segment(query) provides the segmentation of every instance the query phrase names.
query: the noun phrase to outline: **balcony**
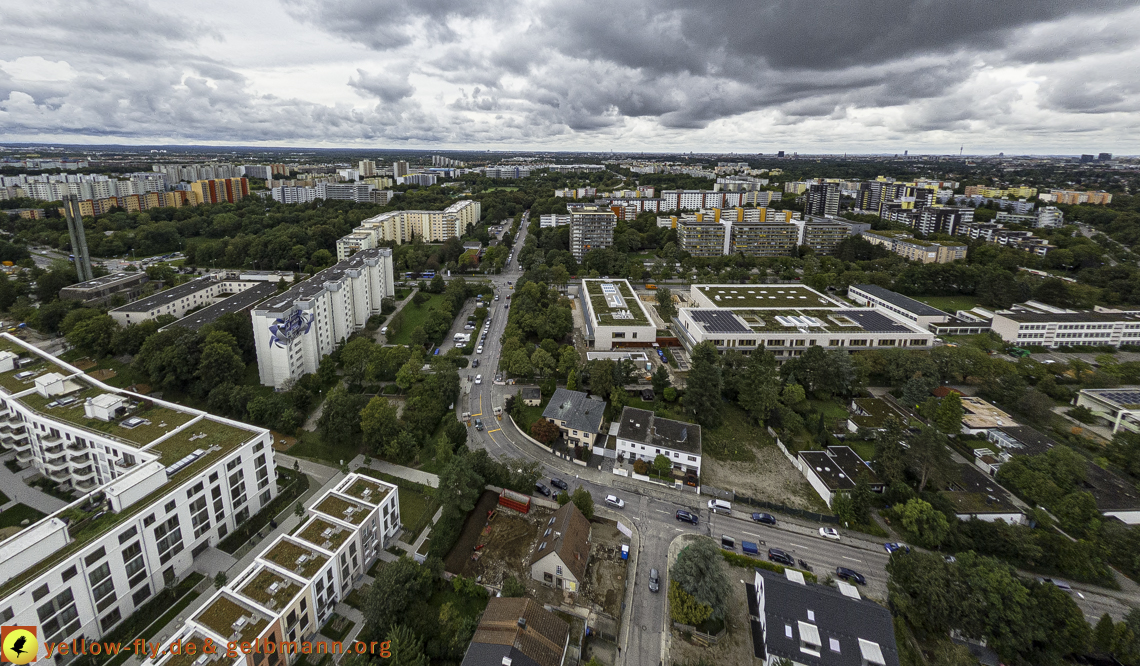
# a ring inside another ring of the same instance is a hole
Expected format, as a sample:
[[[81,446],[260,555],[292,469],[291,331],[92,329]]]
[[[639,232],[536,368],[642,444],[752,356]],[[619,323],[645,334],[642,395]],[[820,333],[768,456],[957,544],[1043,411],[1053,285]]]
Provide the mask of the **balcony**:
[[[17,462],[24,464],[30,463],[35,457],[34,453],[29,446],[22,449],[17,449],[16,458]]]
[[[48,438],[41,438],[41,444],[44,454],[54,456],[64,454],[64,447],[58,443],[51,443]],[[54,438],[51,438],[58,441],[58,437]]]
[[[95,488],[98,484],[95,478],[91,478],[87,479],[80,479],[75,481],[74,484],[76,488],[82,491],[89,491]]]
[[[83,463],[88,461],[91,459],[91,455],[85,452],[80,454],[73,454],[68,456],[68,461],[71,463]]]
[[[31,440],[25,435],[21,437],[6,437],[0,438],[0,441],[4,442],[6,446],[17,451],[31,451]]]
[[[68,462],[65,457],[55,457],[51,458],[47,458],[43,459],[43,463],[45,470],[52,471],[57,471],[61,470],[66,472],[70,467]]]
[[[87,451],[88,447],[84,444],[82,444],[76,441],[72,441],[68,443],[67,448],[70,451]]]
[[[71,475],[77,479],[85,479],[95,477],[95,469],[93,465],[88,465],[81,468],[75,468],[71,469]]]
[[[41,445],[45,446],[45,451],[48,447],[53,448],[58,448],[61,452],[63,448],[63,440],[61,436],[49,434],[41,434],[40,439]]]
[[[59,470],[45,469],[48,478],[59,483],[63,483],[69,481],[71,477],[69,469],[65,467],[63,470]]]

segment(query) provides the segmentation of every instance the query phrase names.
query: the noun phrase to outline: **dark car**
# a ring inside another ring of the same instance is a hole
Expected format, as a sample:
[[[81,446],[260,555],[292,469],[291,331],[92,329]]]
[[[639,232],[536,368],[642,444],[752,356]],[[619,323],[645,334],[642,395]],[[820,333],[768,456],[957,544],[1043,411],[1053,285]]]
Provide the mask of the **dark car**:
[[[482,420],[478,418],[477,417],[474,421],[475,426],[477,431],[482,431],[484,430],[484,426]]]
[[[677,510],[676,515],[676,520],[687,522],[696,525],[699,523],[699,519],[697,515],[685,510]]]
[[[773,561],[786,566],[793,567],[795,566],[795,560],[789,553],[777,548],[770,548],[768,551],[768,557],[769,561]]]
[[[535,489],[540,493],[548,497],[551,495],[551,489],[544,484],[538,481],[535,485]]]
[[[568,490],[568,484],[564,481],[557,477],[553,477],[550,481],[551,485],[562,490]]]
[[[660,587],[659,574],[658,569],[651,569],[649,580],[649,590],[655,593],[659,591]]]
[[[474,368],[478,368],[480,364],[480,363],[479,359],[474,359],[472,362],[471,367]]]
[[[751,513],[751,520],[761,523],[772,525],[776,525],[777,523],[776,518],[770,514],[766,513]]]
[[[836,573],[837,577],[843,580],[861,585],[866,585],[866,580],[863,575],[851,569],[844,567],[836,567]]]

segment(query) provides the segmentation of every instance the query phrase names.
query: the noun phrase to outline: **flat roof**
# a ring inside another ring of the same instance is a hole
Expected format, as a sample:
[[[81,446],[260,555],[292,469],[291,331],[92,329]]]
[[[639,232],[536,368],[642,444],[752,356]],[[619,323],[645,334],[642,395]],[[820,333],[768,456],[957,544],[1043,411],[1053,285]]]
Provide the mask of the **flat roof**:
[[[148,312],[156,308],[169,304],[200,291],[220,282],[211,275],[206,275],[162,291],[129,304],[111,310],[111,312]]]
[[[366,266],[366,260],[383,256],[391,256],[391,248],[373,248],[359,251],[342,261],[317,273],[307,280],[296,283],[287,290],[262,302],[262,307],[254,311],[279,312],[284,312],[293,306],[297,301],[312,299],[324,291],[326,282],[336,282],[342,279],[347,271],[360,269]]]
[[[962,396],[961,401],[964,411],[962,421],[967,427],[979,429],[1019,425],[1009,414],[980,398],[972,396]]]
[[[368,506],[345,498],[331,492],[319,503],[311,508],[332,517],[355,525],[359,525],[372,509]]]
[[[1104,469],[1089,460],[1087,467],[1086,480],[1080,484],[1082,490],[1087,490],[1093,496],[1097,509],[1102,512],[1140,510],[1140,493],[1134,484],[1114,473]]]
[[[315,550],[284,538],[271,548],[261,553],[259,557],[273,563],[306,579],[311,579],[329,559]]]
[[[1010,495],[987,474],[971,464],[958,464],[950,474],[951,478],[948,487],[940,494],[952,502],[958,512],[963,514],[1004,513],[1021,512]]]
[[[857,285],[850,285],[849,289],[853,288],[900,308],[917,316],[942,316],[949,317],[950,314],[926,304],[906,296],[879,286],[870,284],[859,284]]]
[[[925,333],[870,308],[852,309],[736,309],[684,308],[693,320],[701,325],[707,333],[748,333],[777,332],[792,333],[796,332],[841,334],[850,333]]]
[[[286,578],[270,568],[264,567],[249,579],[243,583],[238,592],[242,595],[270,609],[280,608],[300,591],[301,585]]]
[[[799,307],[804,308],[837,307],[836,303],[815,290],[800,284],[775,284],[759,285],[744,284],[740,285],[693,285],[692,289],[698,291],[718,307],[735,309],[744,308],[778,308]]]
[[[584,279],[583,282],[590,305],[590,314],[598,326],[651,325],[651,321],[647,312],[627,280],[601,279]]]
[[[145,272],[128,273],[120,272],[98,277],[88,281],[76,284],[63,288],[64,290],[81,291],[96,290],[105,288],[121,282],[126,282],[137,281],[141,278],[144,280],[148,279]]]
[[[1132,322],[1140,321],[1140,315],[1128,313],[1110,313],[1091,311],[1064,313],[1045,313],[1000,311],[994,314],[995,319],[1001,317],[1020,323],[1099,323]]]
[[[817,476],[832,490],[846,490],[853,489],[860,476],[866,474],[871,484],[880,483],[869,464],[861,459],[849,446],[830,446],[825,450],[801,450],[799,455],[812,469]]]
[[[269,624],[269,617],[231,597],[228,593],[224,592],[195,616],[194,620],[228,640],[234,640],[239,644],[243,642],[250,642],[261,634]]]
[[[995,429],[1021,446],[1011,446],[1011,454],[1039,455],[1043,454],[1056,445],[1055,441],[1029,426],[1008,426]]]
[[[359,476],[338,491],[368,504],[379,505],[392,489],[389,485],[368,477]]]
[[[347,538],[350,532],[349,528],[337,525],[316,515],[296,536],[308,542],[330,551],[335,551]]]
[[[852,401],[856,409],[864,413],[852,412],[849,419],[859,427],[870,428],[878,428],[885,424],[889,417],[894,416],[902,426],[906,426],[909,420],[906,414],[898,408],[882,398],[857,398]]]
[[[1140,409],[1140,386],[1126,386],[1109,389],[1081,389],[1080,393],[1109,404],[1118,409],[1127,410],[1135,410]]]
[[[215,321],[223,315],[247,310],[276,293],[276,284],[269,281],[265,281],[243,291],[233,295],[217,303],[190,314],[168,325],[168,327],[178,326],[192,330],[197,330],[206,325]]]

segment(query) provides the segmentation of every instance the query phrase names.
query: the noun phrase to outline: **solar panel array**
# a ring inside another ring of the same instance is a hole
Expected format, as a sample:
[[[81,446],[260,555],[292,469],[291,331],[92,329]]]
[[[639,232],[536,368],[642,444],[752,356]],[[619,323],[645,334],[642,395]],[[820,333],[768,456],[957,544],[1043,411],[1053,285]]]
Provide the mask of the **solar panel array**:
[[[752,330],[740,322],[732,313],[727,311],[693,310],[691,314],[692,318],[702,325],[707,333],[748,333]]]
[[[1122,405],[1135,405],[1140,404],[1140,390],[1113,390],[1111,391],[1102,391],[1097,393],[1098,397],[1102,397]]]
[[[858,323],[866,332],[879,333],[904,333],[911,332],[911,329],[880,313],[868,309],[866,310],[844,310],[836,313],[850,318]]]

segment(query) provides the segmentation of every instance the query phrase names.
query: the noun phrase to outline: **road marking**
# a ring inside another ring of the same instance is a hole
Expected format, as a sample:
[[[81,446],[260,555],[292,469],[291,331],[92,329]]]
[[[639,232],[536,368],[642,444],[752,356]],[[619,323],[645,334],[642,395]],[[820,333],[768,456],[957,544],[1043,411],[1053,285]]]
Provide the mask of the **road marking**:
[[[497,429],[488,431],[487,430],[488,434],[495,432],[501,431],[502,429],[503,428],[499,428]]]
[[[845,556],[842,556],[842,558],[851,561],[858,562],[862,562],[862,560]]]
[[[755,538],[760,539],[760,535],[755,534],[751,533],[743,532],[741,533],[747,536],[751,536]]]
[[[807,548],[803,546],[793,543],[790,544],[790,545],[795,548]]]

